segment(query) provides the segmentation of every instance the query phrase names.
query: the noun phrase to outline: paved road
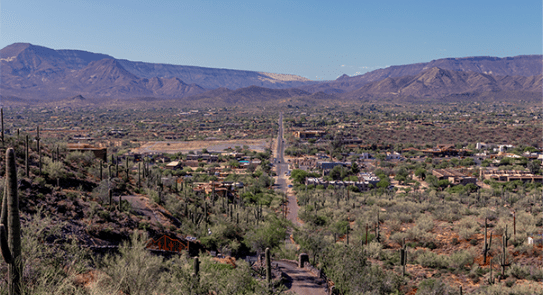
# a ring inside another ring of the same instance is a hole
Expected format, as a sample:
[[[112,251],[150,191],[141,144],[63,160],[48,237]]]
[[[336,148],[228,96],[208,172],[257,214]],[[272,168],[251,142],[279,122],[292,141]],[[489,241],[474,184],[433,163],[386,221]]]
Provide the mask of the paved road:
[[[287,195],[288,199],[287,219],[291,221],[295,226],[301,226],[297,219],[298,217],[298,207],[295,195],[291,194],[287,194],[287,182],[288,177],[285,173],[289,171],[288,163],[284,160],[284,151],[285,147],[283,135],[283,122],[282,113],[280,113],[279,120],[279,128],[277,142],[276,159],[277,157],[276,171],[278,178],[277,182],[278,186],[278,189]]]
[[[287,281],[286,285],[291,293],[302,295],[326,295],[325,287],[321,282],[323,281],[306,270],[298,268],[296,264],[283,261],[274,261],[287,276]],[[283,119],[281,112],[280,114],[278,122],[279,126],[276,155],[277,160],[276,167],[278,189],[285,193],[287,193],[287,177],[284,173],[288,171],[288,163],[285,163],[284,156]],[[292,194],[287,194],[288,204],[287,218],[296,226],[300,226],[297,220],[298,214],[298,207],[295,196]],[[286,241],[290,243],[290,239]]]

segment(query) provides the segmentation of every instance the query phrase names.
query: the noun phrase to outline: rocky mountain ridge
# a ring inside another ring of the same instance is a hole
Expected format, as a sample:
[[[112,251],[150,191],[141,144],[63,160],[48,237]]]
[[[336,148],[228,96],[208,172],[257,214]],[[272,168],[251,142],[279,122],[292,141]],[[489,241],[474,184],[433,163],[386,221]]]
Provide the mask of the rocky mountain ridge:
[[[542,55],[531,55],[501,58],[489,57],[447,58],[424,63],[388,67],[352,77],[344,75],[335,80],[318,83],[299,76],[259,72],[147,63],[116,59],[108,55],[76,50],[55,50],[26,43],[15,43],[0,50],[0,93],[3,101],[57,101],[80,95],[96,102],[115,100],[160,99],[191,101],[205,101],[209,104],[215,102],[223,104],[249,104],[268,103],[293,98],[301,98],[305,101],[316,99],[336,100],[377,99],[381,97],[391,97],[400,99],[404,97],[436,98],[469,93],[472,99],[482,93],[514,92],[523,93],[540,93],[542,88]]]
[[[0,88],[2,96],[48,99],[60,99],[77,95],[92,97],[106,97],[127,98],[147,96],[154,96],[164,98],[180,98],[205,92],[206,90],[222,87],[236,89],[255,85],[268,88],[287,88],[315,83],[299,76],[247,71],[147,63],[116,59],[107,55],[75,50],[55,50],[26,43],[15,43],[0,50],[1,83]]]
[[[541,74],[529,77],[521,76],[497,76],[469,71],[460,71],[448,70],[437,67],[433,67],[415,75],[409,75],[398,77],[388,77],[384,79],[369,83],[353,91],[343,94],[343,97],[353,99],[390,96],[432,97],[437,98],[452,94],[471,93],[477,93],[507,91],[540,92],[543,86]]]

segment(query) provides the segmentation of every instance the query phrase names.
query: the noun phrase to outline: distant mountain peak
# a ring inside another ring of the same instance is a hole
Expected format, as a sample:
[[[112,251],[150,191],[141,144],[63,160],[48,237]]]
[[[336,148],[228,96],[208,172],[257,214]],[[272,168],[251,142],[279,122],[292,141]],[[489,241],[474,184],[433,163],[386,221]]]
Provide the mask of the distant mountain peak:
[[[338,77],[335,81],[339,81],[348,79],[349,78],[351,77],[346,74],[341,75],[343,76]]]
[[[12,44],[7,46],[0,50],[0,58],[3,59],[12,58],[16,57],[19,53],[23,51],[29,47],[33,45],[29,43],[14,43]]]
[[[81,95],[77,95],[68,99],[72,101],[81,100],[86,100],[86,98]]]

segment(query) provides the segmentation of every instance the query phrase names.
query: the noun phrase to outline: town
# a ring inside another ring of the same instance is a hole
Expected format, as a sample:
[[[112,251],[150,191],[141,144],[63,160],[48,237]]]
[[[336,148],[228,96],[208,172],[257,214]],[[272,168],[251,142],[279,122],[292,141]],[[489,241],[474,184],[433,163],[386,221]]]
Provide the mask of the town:
[[[22,159],[22,186],[28,189],[20,194],[27,213],[48,211],[53,217],[51,221],[40,221],[50,228],[50,222],[63,222],[63,240],[74,234],[83,246],[94,252],[120,248],[122,240],[130,240],[133,229],[146,232],[151,240],[131,242],[139,243],[151,253],[208,254],[202,263],[221,263],[242,270],[244,261],[254,272],[266,267],[263,254],[268,247],[273,253],[272,283],[280,290],[282,273],[288,272],[288,259],[306,267],[323,288],[348,290],[352,279],[343,277],[353,265],[337,265],[337,253],[330,252],[328,258],[318,254],[334,245],[355,245],[350,256],[363,250],[368,261],[384,268],[375,274],[382,280],[393,279],[385,288],[413,291],[426,279],[438,275],[450,286],[455,279],[466,292],[502,279],[506,284],[524,286],[542,278],[540,255],[543,249],[541,234],[542,145],[534,139],[541,130],[541,106],[520,106],[513,112],[505,112],[499,104],[479,104],[481,112],[471,113],[464,107],[454,104],[443,104],[442,109],[418,107],[419,111],[393,104],[371,104],[353,112],[350,108],[287,106],[277,112],[261,109],[158,109],[141,112],[118,109],[63,110],[42,108],[26,109],[3,108],[5,140],[14,142]],[[398,259],[400,251],[405,251],[406,260]],[[89,273],[79,276],[82,281]]]

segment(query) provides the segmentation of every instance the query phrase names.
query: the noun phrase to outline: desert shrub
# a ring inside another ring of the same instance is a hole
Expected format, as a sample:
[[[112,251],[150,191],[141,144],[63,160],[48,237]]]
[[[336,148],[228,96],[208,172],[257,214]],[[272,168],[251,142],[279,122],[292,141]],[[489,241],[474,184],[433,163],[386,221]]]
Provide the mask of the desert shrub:
[[[446,295],[451,294],[452,291],[451,288],[442,281],[439,279],[425,279],[419,284],[416,295],[417,294],[428,295]]]
[[[439,255],[433,252],[429,251],[421,250],[417,250],[414,254],[415,258],[415,262],[419,264],[424,267],[435,268],[446,268],[449,264],[448,262],[443,255]]]
[[[365,292],[371,292],[375,294],[389,294],[397,292],[402,280],[398,275],[390,271],[384,271],[380,266],[372,266],[367,260],[362,247],[346,247],[337,245],[326,252],[325,259],[323,264],[327,277],[334,281],[337,290],[344,294],[365,294]]]
[[[379,259],[381,253],[382,247],[382,245],[374,240],[364,247],[365,251],[366,249],[366,254],[370,257],[374,259]]]
[[[459,226],[458,233],[461,239],[465,239],[465,240],[469,239],[476,233],[479,226],[475,219],[472,217],[463,217],[465,218],[461,219],[457,226]]]
[[[433,240],[434,236],[435,235],[424,230],[417,226],[415,226],[407,230],[407,237],[409,240],[413,240],[423,242],[429,242]]]
[[[411,214],[407,213],[399,212],[401,213],[396,213],[397,219],[402,223],[409,223],[413,222],[413,216]]]
[[[35,215],[28,216],[27,224],[21,228],[22,232],[21,241],[23,263],[22,290],[22,294],[84,294],[83,290],[78,290],[73,282],[73,276],[86,269],[89,263],[87,251],[81,248],[73,241],[59,245],[56,244],[56,239],[60,234],[65,223],[57,221],[53,221],[51,217],[46,215],[39,210]],[[1,262],[0,267],[0,294],[7,294],[7,264]],[[46,244],[45,241],[49,241],[51,244]]]
[[[105,179],[99,183],[93,190],[92,193],[93,197],[103,203],[108,202],[109,202],[109,192],[110,184],[107,179],[106,181]]]
[[[476,256],[473,250],[475,248],[470,248],[472,249],[465,250],[461,250],[453,252],[447,259],[448,263],[449,266],[456,269],[463,269],[473,264],[475,256]]]
[[[66,161],[80,164],[83,166],[88,166],[92,165],[93,161],[95,160],[95,156],[94,153],[90,152],[84,152],[74,151],[69,153],[66,157]]]
[[[416,223],[416,227],[423,231],[427,231],[428,232],[432,231],[434,227],[434,219],[431,215],[427,214],[423,214],[425,215],[422,215],[418,218]]]
[[[509,268],[507,271],[507,275],[513,277],[517,279],[523,279],[527,278],[530,274],[530,268],[529,268],[526,266],[520,265],[516,263],[513,263]]]
[[[43,170],[49,177],[49,178],[54,180],[58,178],[63,179],[66,175],[66,171],[62,162],[53,162],[51,158],[47,157],[42,158],[43,164]]]
[[[389,219],[391,220],[387,220],[386,223],[391,231],[394,232],[400,231],[401,230],[402,222],[396,219]]]
[[[403,244],[404,239],[408,237],[408,234],[403,232],[395,232],[397,233],[393,233],[390,237],[390,240],[400,245],[404,245]]]
[[[187,269],[181,269],[165,263],[162,257],[151,255],[145,248],[147,238],[134,232],[130,243],[124,243],[119,249],[119,255],[107,255],[98,262],[99,269],[104,273],[99,277],[96,286],[99,286],[97,294],[115,294],[119,293],[130,294],[136,294],[169,293],[173,291],[171,281],[172,271],[175,269],[176,274],[186,279],[184,280],[177,280],[176,289],[180,291],[184,289],[188,291],[190,287],[189,277],[180,275],[181,272],[190,273]],[[188,266],[187,258],[183,257],[183,264]]]
[[[505,286],[505,284],[495,284],[486,288],[482,288],[476,292],[476,294],[483,295],[507,295],[511,294],[520,295],[524,295],[543,294],[543,286],[530,283],[518,282],[510,288]]]
[[[428,242],[433,241],[434,235],[430,232],[434,227],[434,221],[431,215],[424,214],[419,217],[414,227],[410,228],[407,232],[409,240],[415,240],[423,242]]]
[[[289,224],[289,222],[283,219],[280,219],[274,216],[268,215],[266,221],[262,223],[257,227],[253,228],[246,233],[244,243],[249,247],[256,251],[263,251],[267,247],[272,248],[278,246],[281,241],[285,239],[286,235],[286,228]]]

